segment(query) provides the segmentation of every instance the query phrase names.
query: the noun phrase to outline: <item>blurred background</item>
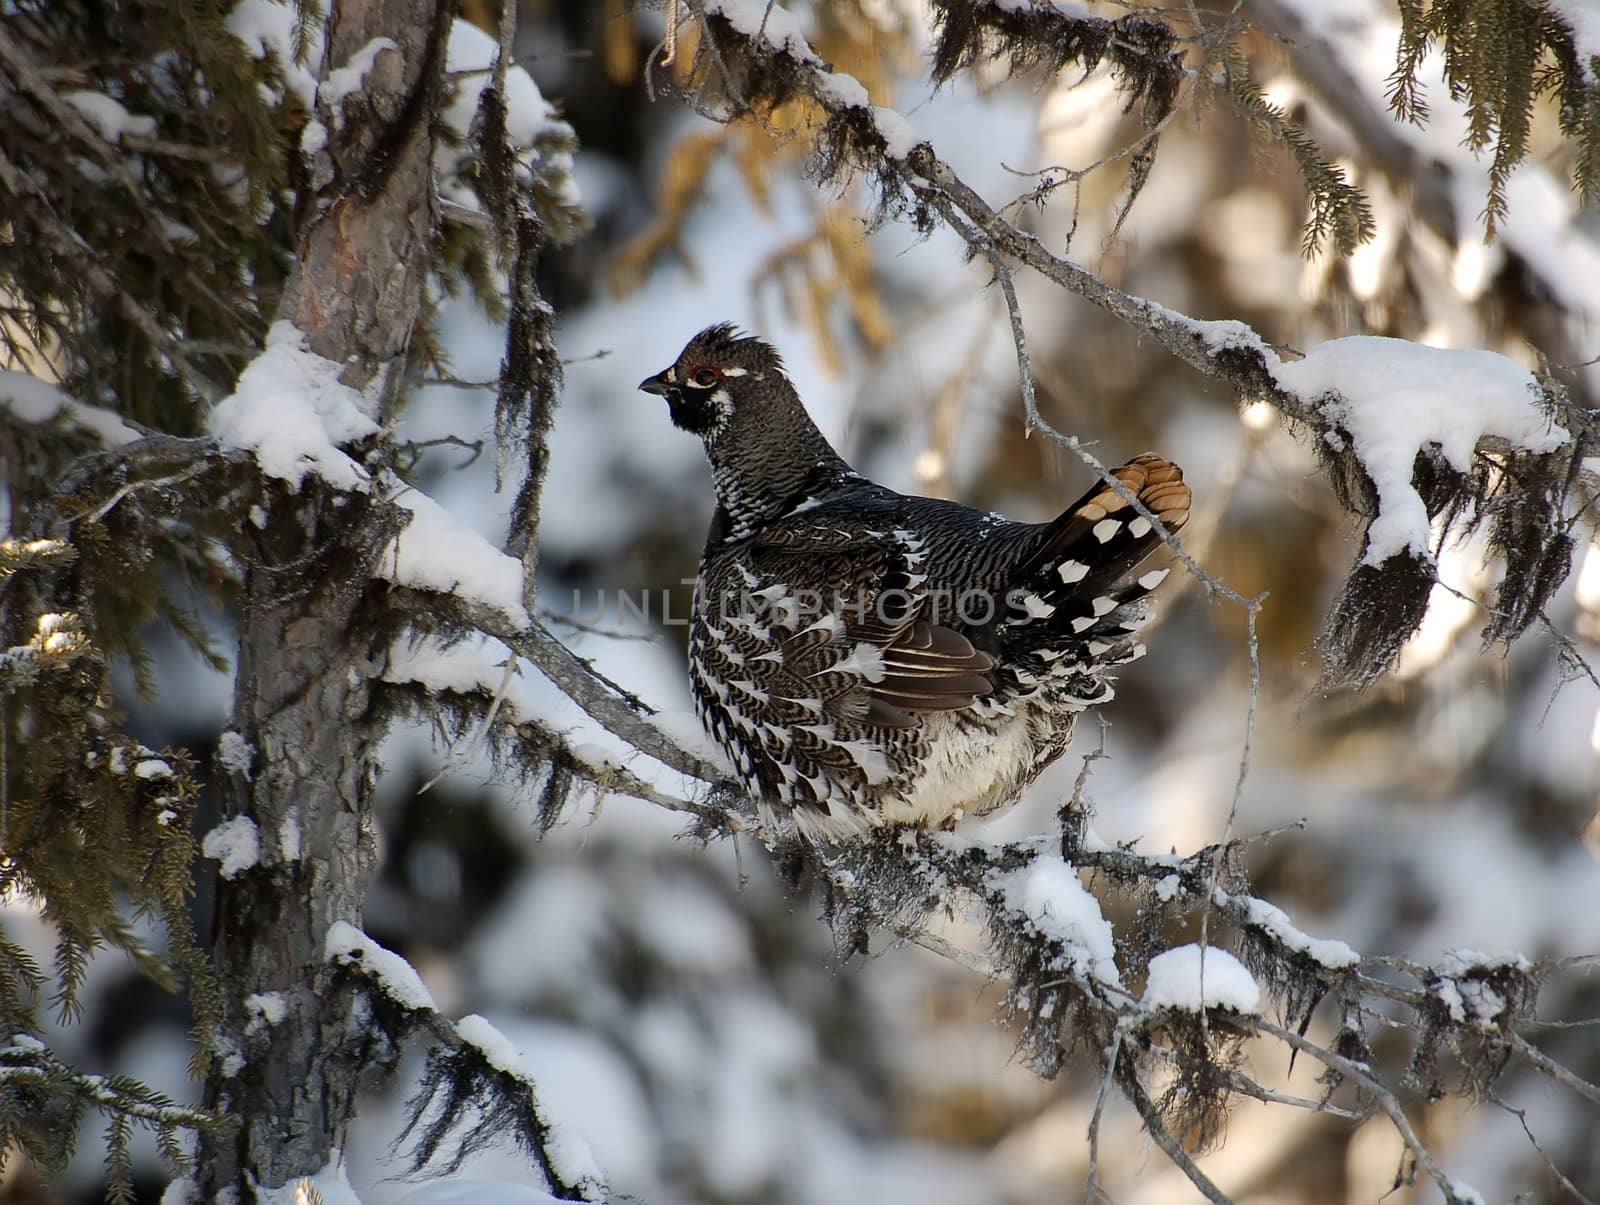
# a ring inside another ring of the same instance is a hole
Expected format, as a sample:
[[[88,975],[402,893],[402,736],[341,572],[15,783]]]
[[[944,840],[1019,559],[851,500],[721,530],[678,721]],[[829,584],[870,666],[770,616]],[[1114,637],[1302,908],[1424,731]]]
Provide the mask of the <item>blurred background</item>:
[[[656,1205],[1079,1201],[1098,1077],[1085,1070],[1044,1082],[1017,1056],[993,987],[932,954],[877,938],[868,957],[841,958],[812,898],[786,894],[758,846],[698,845],[673,815],[628,799],[583,797],[541,841],[531,792],[471,759],[419,796],[451,751],[428,729],[397,731],[385,754],[382,873],[369,900],[367,931],[411,960],[447,1013],[483,1012],[522,1047],[550,1109],[586,1139],[618,1194]],[[683,614],[713,500],[700,446],[634,387],[707,323],[730,319],[776,343],[816,420],[859,470],[903,491],[947,496],[1035,521],[1056,514],[1092,477],[1046,437],[1025,438],[1013,349],[1001,299],[953,237],[874,221],[869,191],[809,182],[805,113],[774,129],[713,124],[684,103],[691,39],[673,69],[644,71],[666,28],[663,10],[577,0],[524,2],[518,54],[579,135],[576,175],[593,230],[541,265],[568,365],[543,510],[541,599],[556,632],[688,732],[683,630],[623,613],[619,590]],[[1597,687],[1537,628],[1508,654],[1479,647],[1490,578],[1477,543],[1443,549],[1433,607],[1395,672],[1359,695],[1318,693],[1315,639],[1329,600],[1359,552],[1359,527],[1337,507],[1305,439],[1095,308],[1036,279],[1019,278],[1044,416],[1113,464],[1150,449],[1180,461],[1197,498],[1186,546],[1241,595],[1266,592],[1256,750],[1234,831],[1307,823],[1253,849],[1255,885],[1312,934],[1430,962],[1459,947],[1540,957],[1600,952]],[[1588,406],[1600,380],[1600,214],[1577,210],[1552,113],[1536,115],[1533,158],[1514,175],[1498,242],[1482,239],[1487,166],[1462,147],[1463,118],[1438,82],[1426,128],[1391,123],[1384,103],[1398,20],[1380,0],[1245,4],[1262,29],[1243,41],[1269,97],[1305,124],[1372,199],[1378,235],[1350,259],[1301,255],[1304,189],[1292,162],[1223,103],[1181,103],[1142,195],[1111,238],[1128,171],[1119,159],[1030,201],[1045,168],[1087,169],[1139,136],[1105,72],[1003,80],[980,71],[936,92],[925,82],[930,13],[920,0],[821,0],[803,10],[818,52],[901,113],[991,203],[1117,286],[1201,318],[1239,318],[1289,348],[1357,332],[1495,350],[1555,373]],[[974,832],[999,841],[1050,829],[1085,755],[1105,741],[1086,788],[1102,839],[1185,853],[1223,836],[1245,729],[1248,677],[1244,612],[1173,576],[1145,659],[1124,671],[1115,703],[1080,724],[1074,747],[1013,811]],[[1564,1199],[1550,1162],[1592,1199],[1600,1193],[1600,1110],[1514,1066],[1485,1101],[1405,1099],[1422,1136],[1449,1171],[1493,1201]],[[1202,1167],[1236,1200],[1317,1203],[1430,1200],[1431,1189],[1395,1191],[1401,1141],[1382,1118],[1361,1126],[1248,1102]],[[185,1011],[116,956],[92,966],[85,1023],[51,1036],[57,1053],[88,1068],[124,1071],[187,1100]],[[230,705],[230,682],[154,633],[158,698],[135,706],[130,732],[209,757]],[[369,1202],[396,1201],[417,1186],[391,1148],[418,1063],[374,1094],[347,1146],[351,1181]],[[1190,1200],[1194,1191],[1113,1100],[1100,1135],[1102,1186],[1120,1203]],[[499,544],[513,492],[494,493],[493,459],[441,448],[422,463],[424,487]],[[415,392],[404,419],[413,438],[492,436],[491,392],[428,386]],[[464,303],[446,311],[443,344],[460,379],[493,377],[503,335]],[[91,1123],[69,1182],[47,1190],[14,1163],[0,1202],[100,1200],[102,1142]],[[1600,568],[1590,567],[1559,594],[1549,619],[1591,659],[1600,633]],[[1600,1017],[1600,976],[1573,973],[1546,991],[1541,1017]],[[1582,1076],[1600,1078],[1597,1029],[1551,1028],[1540,1042]],[[1272,1049],[1252,1052],[1254,1075],[1315,1097],[1313,1071]],[[599,739],[540,682],[519,683],[575,741]],[[475,1158],[468,1174],[533,1181],[511,1150]],[[1411,1052],[1407,1032],[1374,1026],[1378,1052],[1397,1078]],[[152,1144],[143,1149],[143,1199],[158,1200],[164,1180]],[[48,952],[37,922],[13,905],[6,926]],[[975,948],[983,935],[958,916],[946,935]],[[467,0],[465,16],[493,29],[495,8]],[[1122,926],[1133,912],[1106,896],[1107,917]]]

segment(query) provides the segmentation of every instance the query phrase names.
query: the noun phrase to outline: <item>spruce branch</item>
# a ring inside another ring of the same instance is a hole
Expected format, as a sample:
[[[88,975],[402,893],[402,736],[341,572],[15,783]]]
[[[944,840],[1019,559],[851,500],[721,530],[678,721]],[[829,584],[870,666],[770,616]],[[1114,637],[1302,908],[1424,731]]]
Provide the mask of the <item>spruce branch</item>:
[[[411,967],[399,956],[347,924],[329,930],[326,956],[338,973],[357,984],[373,1001],[372,1018],[395,1047],[416,1036],[429,1040],[430,1047],[419,1090],[408,1103],[408,1123],[395,1140],[397,1146],[416,1134],[410,1157],[416,1172],[435,1162],[447,1138],[457,1134],[457,1146],[443,1160],[443,1174],[453,1174],[470,1155],[509,1133],[538,1166],[552,1194],[561,1200],[585,1202],[604,1201],[606,1187],[587,1170],[573,1166],[557,1136],[557,1124],[540,1103],[536,1083],[518,1063],[512,1045],[479,1016],[453,1022],[440,1013]]]

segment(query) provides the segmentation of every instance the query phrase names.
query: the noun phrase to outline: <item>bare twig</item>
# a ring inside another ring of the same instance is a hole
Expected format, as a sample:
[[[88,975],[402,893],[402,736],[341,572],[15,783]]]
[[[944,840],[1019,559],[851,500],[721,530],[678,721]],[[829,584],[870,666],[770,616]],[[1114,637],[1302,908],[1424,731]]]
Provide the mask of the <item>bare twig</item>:
[[[1250,766],[1261,680],[1260,655],[1257,619],[1265,594],[1249,600],[1246,610],[1250,680],[1244,733],[1235,785],[1222,837],[1209,861],[1201,908],[1200,941],[1200,966],[1201,998],[1204,1000],[1205,964],[1209,941],[1209,922],[1222,864],[1223,853],[1231,840]],[[1202,1032],[1207,1024],[1207,1013],[1201,1010]]]
[[[1393,1092],[1364,1065],[1339,1055],[1293,1031],[1260,1016],[1250,1022],[1256,1029],[1268,1033],[1359,1085],[1369,1093],[1397,1130],[1411,1155],[1440,1189],[1449,1205],[1473,1205],[1472,1199],[1462,1195],[1419,1138]]]
[[[1088,1147],[1088,1170],[1084,1198],[1086,1205],[1095,1205],[1102,1199],[1111,1200],[1098,1183],[1099,1161],[1099,1129],[1112,1082],[1116,1076],[1124,1038],[1123,1030],[1118,1027],[1109,1050],[1087,1133]]]
[[[1315,1100],[1265,1087],[1239,1072],[1229,1070],[1224,1072],[1224,1078],[1233,1090],[1263,1102],[1279,1104],[1358,1123],[1366,1119],[1367,1114],[1333,1105],[1328,1099]]]
[[[1141,1118],[1147,1131],[1155,1142],[1204,1197],[1215,1205],[1233,1205],[1232,1201],[1198,1166],[1169,1130],[1138,1078],[1137,1072],[1130,1068],[1123,1071],[1118,1078],[1119,1084]]]
[[[1594,1205],[1593,1201],[1561,1170],[1539,1142],[1528,1124],[1526,1110],[1513,1106],[1497,1095],[1492,1095],[1490,1099],[1495,1105],[1516,1118],[1533,1149],[1539,1154],[1547,1169],[1569,1195],[1581,1205]]]
[[[1600,1087],[1582,1078],[1555,1061],[1519,1034],[1511,1033],[1506,1039],[1512,1049],[1523,1059],[1557,1082],[1595,1103],[1600,1104]]]

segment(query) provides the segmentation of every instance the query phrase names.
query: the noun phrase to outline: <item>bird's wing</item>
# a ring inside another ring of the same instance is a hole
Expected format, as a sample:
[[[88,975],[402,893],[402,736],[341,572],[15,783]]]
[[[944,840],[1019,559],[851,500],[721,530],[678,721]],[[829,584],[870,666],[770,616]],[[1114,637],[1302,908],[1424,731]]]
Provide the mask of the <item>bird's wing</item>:
[[[789,701],[815,699],[829,716],[889,729],[913,727],[918,713],[960,710],[991,691],[993,660],[955,630],[929,621],[922,541],[913,532],[890,523],[864,524],[844,516],[802,514],[774,523],[740,550],[732,575],[742,590],[743,605],[769,630],[770,652],[757,667],[769,677],[768,694]],[[727,615],[727,599],[718,608]]]

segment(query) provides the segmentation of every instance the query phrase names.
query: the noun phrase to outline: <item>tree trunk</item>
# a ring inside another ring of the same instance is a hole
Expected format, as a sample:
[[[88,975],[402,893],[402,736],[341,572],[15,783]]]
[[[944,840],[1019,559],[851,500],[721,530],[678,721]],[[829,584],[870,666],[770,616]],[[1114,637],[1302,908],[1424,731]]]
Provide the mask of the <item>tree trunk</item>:
[[[338,921],[361,925],[364,894],[377,857],[371,792],[382,722],[371,714],[368,678],[388,642],[387,632],[363,612],[371,568],[393,532],[392,509],[372,494],[342,495],[309,478],[298,494],[264,478],[260,503],[267,516],[245,574],[233,726],[248,745],[249,770],[219,766],[224,814],[254,821],[261,854],[255,866],[218,883],[214,943],[227,1027],[207,1082],[207,1103],[238,1119],[238,1130],[206,1139],[197,1176],[206,1200],[231,1187],[247,1202],[255,1187],[276,1187],[323,1169],[352,1117],[361,1069],[375,1060],[364,1001],[334,985],[323,954],[327,930]],[[312,351],[344,366],[343,381],[365,393],[380,422],[393,399],[419,309],[435,221],[431,134],[451,17],[449,0],[343,0],[331,8],[324,70],[342,67],[378,36],[397,46],[376,52],[362,88],[343,99],[343,115],[318,110],[328,132],[327,159],[311,173],[320,190],[301,193],[310,212],[278,317],[300,329]]]

